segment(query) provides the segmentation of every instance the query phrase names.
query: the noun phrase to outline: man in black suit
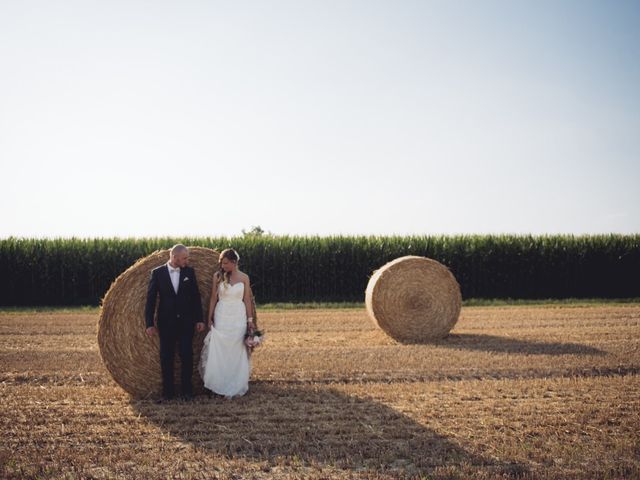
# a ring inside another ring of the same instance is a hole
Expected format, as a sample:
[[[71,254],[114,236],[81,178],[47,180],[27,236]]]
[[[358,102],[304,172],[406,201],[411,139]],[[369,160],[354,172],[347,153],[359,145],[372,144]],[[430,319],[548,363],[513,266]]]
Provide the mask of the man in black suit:
[[[173,369],[176,343],[178,343],[181,362],[181,385],[183,397],[188,400],[193,398],[191,378],[192,380],[193,358],[192,341],[195,327],[199,332],[205,329],[200,295],[194,269],[188,266],[189,251],[184,245],[178,244],[171,249],[169,262],[152,270],[148,290],[145,310],[146,332],[150,336],[160,333],[160,355],[163,386],[163,400],[168,400],[174,397]],[[157,328],[154,321],[158,294]]]

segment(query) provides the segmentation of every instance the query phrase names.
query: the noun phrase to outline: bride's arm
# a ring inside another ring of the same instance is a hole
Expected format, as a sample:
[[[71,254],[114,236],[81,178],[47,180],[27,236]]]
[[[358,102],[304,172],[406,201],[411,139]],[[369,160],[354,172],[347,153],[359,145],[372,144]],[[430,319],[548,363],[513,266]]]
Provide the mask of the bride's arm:
[[[243,281],[245,285],[244,292],[244,296],[243,300],[245,305],[246,310],[247,322],[248,330],[254,330],[255,328],[254,308],[253,299],[253,294],[251,289],[249,277],[247,275]]]
[[[214,313],[218,298],[219,273],[215,272],[213,277],[212,288],[208,313],[207,320],[208,318],[208,326],[209,328],[213,325],[214,321]]]

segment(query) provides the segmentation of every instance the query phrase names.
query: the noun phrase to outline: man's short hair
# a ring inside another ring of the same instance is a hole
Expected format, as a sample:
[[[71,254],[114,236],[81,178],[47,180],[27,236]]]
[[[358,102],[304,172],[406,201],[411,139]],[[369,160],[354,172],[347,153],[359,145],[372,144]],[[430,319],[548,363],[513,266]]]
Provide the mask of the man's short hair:
[[[173,257],[174,256],[185,251],[189,253],[188,249],[185,245],[181,244],[176,244],[171,248],[170,253]]]

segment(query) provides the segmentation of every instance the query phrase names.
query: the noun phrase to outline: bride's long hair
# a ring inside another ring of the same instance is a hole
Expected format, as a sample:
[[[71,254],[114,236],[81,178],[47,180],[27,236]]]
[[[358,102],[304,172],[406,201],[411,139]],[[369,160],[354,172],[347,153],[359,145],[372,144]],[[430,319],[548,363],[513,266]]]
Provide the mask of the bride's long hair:
[[[228,260],[238,264],[240,257],[238,253],[232,248],[227,248],[222,251],[219,256],[219,274],[224,284],[225,288],[228,286],[231,274],[231,272],[225,272],[222,266],[222,260],[226,258]]]

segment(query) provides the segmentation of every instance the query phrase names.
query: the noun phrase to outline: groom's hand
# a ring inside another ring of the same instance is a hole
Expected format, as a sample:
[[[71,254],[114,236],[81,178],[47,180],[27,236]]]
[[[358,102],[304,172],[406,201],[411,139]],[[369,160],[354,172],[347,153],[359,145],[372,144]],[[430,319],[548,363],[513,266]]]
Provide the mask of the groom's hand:
[[[148,327],[146,330],[146,334],[150,337],[152,337],[157,334],[157,327],[153,326],[152,327]]]
[[[203,332],[205,329],[205,324],[203,322],[200,322],[196,323],[196,328],[197,332]]]

